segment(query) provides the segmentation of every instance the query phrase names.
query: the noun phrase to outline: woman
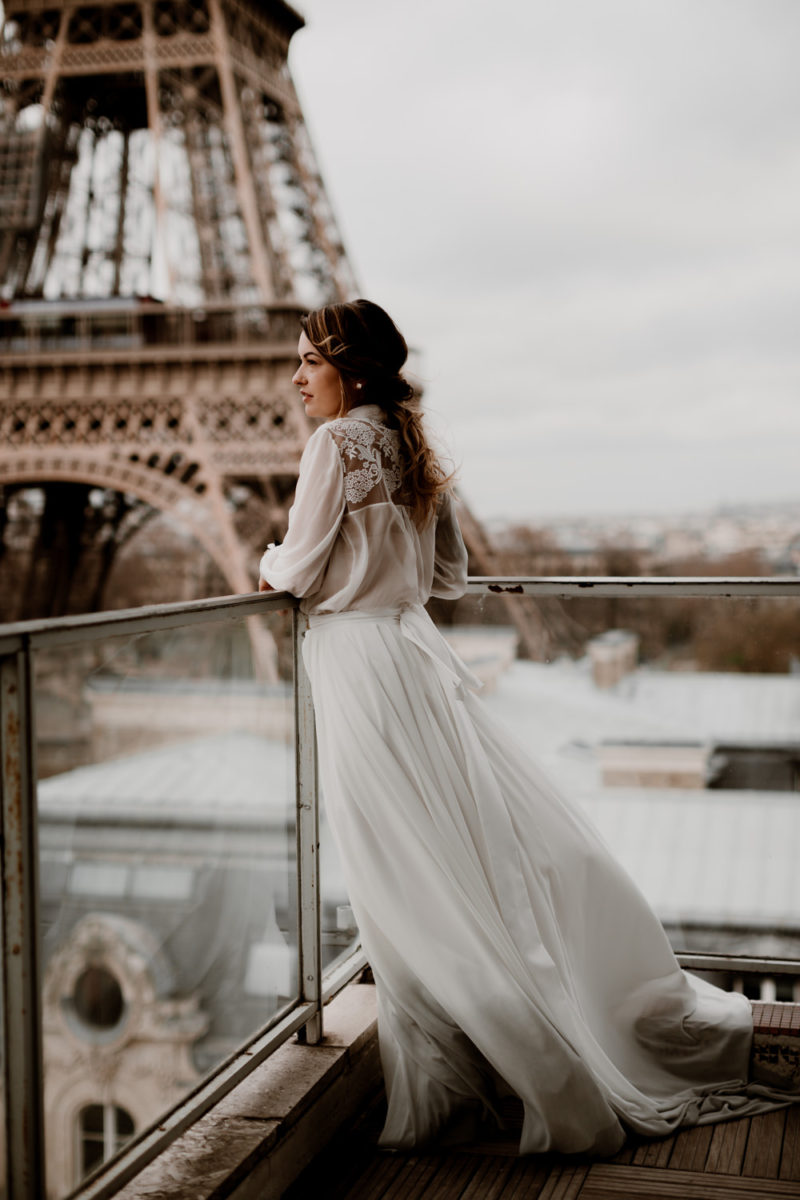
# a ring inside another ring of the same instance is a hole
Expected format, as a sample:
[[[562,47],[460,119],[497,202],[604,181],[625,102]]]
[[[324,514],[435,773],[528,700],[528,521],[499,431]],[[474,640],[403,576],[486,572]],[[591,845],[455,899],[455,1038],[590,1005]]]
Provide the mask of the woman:
[[[366,952],[375,973],[388,1112],[381,1144],[408,1148],[444,1136],[464,1136],[470,1119],[490,1109],[499,1090],[515,1092],[525,1104],[520,1150],[613,1153],[622,1144],[626,1127],[650,1135],[772,1107],[763,1089],[746,1084],[752,1024],[749,1002],[682,973],[655,915],[579,809],[564,800],[538,768],[489,716],[474,693],[480,685],[449,648],[421,606],[432,596],[459,597],[466,587],[466,555],[447,478],[425,439],[414,394],[402,375],[407,346],[386,312],[366,300],[323,308],[303,319],[295,378],[308,415],[324,419],[306,444],[285,542],[264,553],[260,585],[294,593],[311,620],[303,651],[314,694],[322,790]]]

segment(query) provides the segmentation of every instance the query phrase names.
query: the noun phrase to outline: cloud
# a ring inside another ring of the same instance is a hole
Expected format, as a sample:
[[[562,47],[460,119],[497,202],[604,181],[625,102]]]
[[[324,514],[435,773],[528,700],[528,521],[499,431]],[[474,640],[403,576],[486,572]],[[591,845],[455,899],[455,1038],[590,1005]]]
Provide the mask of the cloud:
[[[533,460],[540,487],[552,487],[548,510],[569,496],[570,508],[678,506],[733,494],[736,470],[748,463],[741,494],[798,495],[785,444],[797,435],[800,163],[795,141],[800,81],[795,62],[800,12],[795,0],[559,0],[496,0],[490,9],[453,0],[416,0],[378,5],[370,0],[312,0],[304,5],[309,27],[296,37],[291,61],[333,198],[366,291],[387,306],[423,354],[428,403],[450,427],[465,460],[465,479],[474,480],[477,511],[526,514]],[[679,489],[662,468],[666,444],[681,468]],[[703,446],[703,469],[688,466]]]

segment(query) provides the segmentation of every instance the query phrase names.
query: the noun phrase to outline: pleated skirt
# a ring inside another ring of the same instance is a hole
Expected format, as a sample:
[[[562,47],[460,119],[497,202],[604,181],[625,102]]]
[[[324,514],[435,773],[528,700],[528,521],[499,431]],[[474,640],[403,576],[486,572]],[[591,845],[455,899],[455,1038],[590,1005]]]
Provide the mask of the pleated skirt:
[[[784,1100],[747,1081],[753,1022],[749,1001],[681,971],[655,913],[580,808],[561,794],[530,756],[495,722],[471,687],[475,683],[420,607],[400,613],[345,613],[311,619],[303,650],[315,704],[322,794],[352,904],[377,985],[379,1039],[389,1103],[381,1144],[402,1148],[420,1146],[468,1127],[471,1118],[493,1112],[499,1093],[514,1092],[525,1106],[520,1151],[614,1153],[630,1131],[663,1136],[680,1126],[758,1113]]]

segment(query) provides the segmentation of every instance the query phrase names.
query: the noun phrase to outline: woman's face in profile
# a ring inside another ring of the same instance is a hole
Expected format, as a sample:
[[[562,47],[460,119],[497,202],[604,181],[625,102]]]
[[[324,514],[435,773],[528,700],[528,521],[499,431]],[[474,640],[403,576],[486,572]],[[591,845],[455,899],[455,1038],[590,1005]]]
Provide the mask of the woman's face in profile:
[[[336,368],[322,357],[303,331],[298,342],[298,352],[300,364],[291,381],[299,388],[307,416],[329,420],[338,415],[342,406],[341,377]]]

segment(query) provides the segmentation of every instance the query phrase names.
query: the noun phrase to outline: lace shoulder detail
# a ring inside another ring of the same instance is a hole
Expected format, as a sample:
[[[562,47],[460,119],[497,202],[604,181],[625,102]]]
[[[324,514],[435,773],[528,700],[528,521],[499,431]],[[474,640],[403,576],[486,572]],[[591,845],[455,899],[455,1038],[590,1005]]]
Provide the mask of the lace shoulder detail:
[[[399,433],[378,422],[343,417],[329,422],[327,427],[338,447],[343,460],[345,499],[350,507],[389,500],[399,489],[402,479]]]

